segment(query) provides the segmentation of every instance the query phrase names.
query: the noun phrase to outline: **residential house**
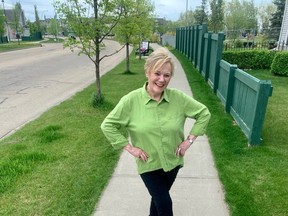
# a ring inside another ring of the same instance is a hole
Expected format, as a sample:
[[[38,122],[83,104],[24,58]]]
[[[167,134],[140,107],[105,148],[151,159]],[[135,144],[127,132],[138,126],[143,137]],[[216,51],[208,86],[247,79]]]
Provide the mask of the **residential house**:
[[[8,40],[18,39],[17,38],[17,33],[20,35],[22,35],[23,28],[24,28],[26,23],[25,21],[25,17],[24,12],[22,9],[19,20],[19,24],[20,28],[18,30],[19,32],[16,32],[16,29],[12,27],[16,24],[13,25],[15,22],[14,10],[12,9],[5,9],[4,12],[6,13],[4,13],[6,17],[6,21],[7,21],[5,26],[6,32],[6,36],[7,34]]]

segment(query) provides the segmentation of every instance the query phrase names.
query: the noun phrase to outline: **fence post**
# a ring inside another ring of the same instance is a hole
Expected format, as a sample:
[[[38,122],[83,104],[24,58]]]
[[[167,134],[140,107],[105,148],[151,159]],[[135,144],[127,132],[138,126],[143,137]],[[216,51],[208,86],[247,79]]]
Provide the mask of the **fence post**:
[[[189,26],[187,32],[188,30],[188,50],[187,55],[189,60],[191,60],[191,48],[192,50],[191,45],[191,26]]]
[[[227,89],[227,93],[225,107],[225,111],[228,113],[230,113],[230,111],[233,99],[234,87],[234,85],[235,81],[234,83],[235,77],[234,78],[235,72],[236,68],[237,70],[237,65],[231,65],[229,69],[229,73]]]
[[[213,90],[215,94],[217,91],[219,79],[219,72],[220,66],[220,62],[222,58],[223,47],[223,43],[225,38],[225,36],[223,32],[219,32],[218,34],[217,43],[217,48],[216,57],[215,72]]]
[[[269,98],[272,94],[273,88],[270,80],[260,80],[259,87],[259,89],[256,103],[256,107],[254,112],[253,123],[251,127],[249,138],[249,142],[252,146],[253,145],[261,144],[262,141],[261,134],[263,126],[264,120]]]
[[[204,76],[206,82],[208,81],[210,70],[210,66],[211,52],[211,48],[212,36],[212,32],[208,32],[207,39],[206,57],[206,65],[203,65],[204,69],[205,67],[204,71],[205,75]]]
[[[176,33],[175,46],[176,50],[179,50],[179,45],[178,47],[179,39],[179,28],[176,28]]]
[[[181,27],[181,53],[184,54],[186,53],[184,53],[185,39],[185,28],[183,27]]]
[[[191,44],[190,51],[190,62],[193,62],[194,54],[193,55],[194,51],[194,26],[195,28],[194,24],[192,27],[191,25],[190,32],[191,30],[190,35]]]
[[[189,56],[188,52],[189,48],[189,26],[186,26],[185,29],[185,56],[188,57]]]
[[[198,49],[198,31],[199,25],[195,25],[193,35],[194,35],[194,39],[193,43],[194,41],[193,48],[193,63],[196,68],[197,65],[197,59],[198,55],[197,57]]]
[[[199,44],[198,61],[198,67],[199,65],[198,69],[201,74],[201,72],[203,67],[203,63],[204,49],[204,35],[207,31],[207,24],[203,24],[201,27],[201,31],[198,32],[200,32],[199,39]]]

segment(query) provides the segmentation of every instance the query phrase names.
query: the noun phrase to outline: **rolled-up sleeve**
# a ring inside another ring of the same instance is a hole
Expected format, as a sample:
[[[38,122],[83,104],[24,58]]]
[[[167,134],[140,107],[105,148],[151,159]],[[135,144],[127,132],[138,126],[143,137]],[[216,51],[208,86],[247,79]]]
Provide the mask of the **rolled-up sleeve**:
[[[101,125],[101,129],[104,134],[111,144],[115,149],[121,149],[127,145],[128,143],[128,138],[123,135],[123,130],[121,133],[121,128],[126,128],[124,127],[128,124],[129,118],[127,107],[125,107],[125,103],[123,99],[123,97],[116,106],[108,115],[104,120]]]
[[[193,126],[190,131],[190,135],[191,134],[198,136],[201,136],[205,134],[211,115],[207,107],[203,104],[190,97],[187,97],[185,101],[187,102],[185,108],[185,113],[188,118],[192,118],[196,120]]]

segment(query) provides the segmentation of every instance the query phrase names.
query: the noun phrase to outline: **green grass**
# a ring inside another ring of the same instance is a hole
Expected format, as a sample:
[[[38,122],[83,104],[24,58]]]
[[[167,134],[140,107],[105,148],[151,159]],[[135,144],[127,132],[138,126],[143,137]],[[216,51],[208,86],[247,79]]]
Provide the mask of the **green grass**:
[[[102,90],[106,100],[105,104],[97,108],[91,107],[91,97],[96,88],[94,84],[88,87],[83,91],[45,113],[37,119],[24,126],[23,128],[0,142],[0,215],[6,216],[17,215],[91,215],[98,200],[112,173],[119,158],[119,151],[114,150],[103,135],[100,129],[100,124],[108,113],[124,94],[143,85],[145,80],[143,69],[144,62],[131,57],[131,67],[132,75],[122,74],[125,70],[125,61],[101,78]]]
[[[248,71],[254,76],[258,78],[271,80],[274,88],[273,95],[269,100],[263,132],[263,143],[257,147],[248,147],[248,141],[241,131],[239,127],[235,125],[232,118],[225,112],[223,106],[199,73],[184,56],[176,51],[173,52],[181,62],[183,67],[186,72],[195,98],[207,105],[212,115],[210,123],[207,132],[221,181],[226,192],[225,198],[230,208],[231,215],[236,216],[272,216],[270,215],[281,216],[288,215],[288,151],[287,138],[288,130],[287,123],[288,91],[288,77],[275,77],[268,71]]]
[[[20,44],[18,44],[18,41],[13,41],[8,43],[0,44],[0,53],[2,52],[6,52],[11,51],[24,49],[36,47],[40,47],[42,43],[63,43],[63,39],[59,38],[57,40],[53,38],[48,38],[47,40],[37,41],[28,42],[26,41],[20,41]]]
[[[12,42],[1,44],[0,45],[0,53],[3,52],[11,51],[16,50],[25,49],[30,48],[37,47],[41,46],[41,44],[36,42],[22,42],[21,40],[19,45],[18,42],[14,41]]]

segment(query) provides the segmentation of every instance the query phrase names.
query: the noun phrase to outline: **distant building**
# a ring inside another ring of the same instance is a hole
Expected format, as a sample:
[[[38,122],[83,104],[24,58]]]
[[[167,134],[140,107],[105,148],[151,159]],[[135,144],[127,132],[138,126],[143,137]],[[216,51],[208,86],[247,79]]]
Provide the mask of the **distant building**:
[[[14,10],[12,9],[5,9],[4,12],[5,18],[6,16],[7,25],[5,25],[6,34],[8,38],[8,40],[15,39],[17,38],[17,34],[19,34],[21,35],[24,29],[26,24],[25,19],[24,11],[22,9],[19,20],[19,25],[20,27],[19,32],[15,32],[17,31],[12,27],[14,25],[15,21],[14,14]]]
[[[288,50],[288,0],[286,0],[284,12],[283,17],[281,29],[279,38],[278,43],[278,49],[281,50]]]

